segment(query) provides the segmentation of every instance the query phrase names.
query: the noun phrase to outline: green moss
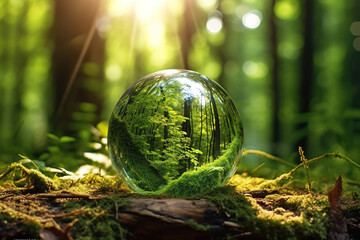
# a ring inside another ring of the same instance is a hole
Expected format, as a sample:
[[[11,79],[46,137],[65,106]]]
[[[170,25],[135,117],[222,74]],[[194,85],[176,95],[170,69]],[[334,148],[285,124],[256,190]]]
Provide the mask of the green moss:
[[[209,226],[207,226],[200,224],[194,220],[192,219],[188,219],[190,220],[187,220],[184,222],[192,228],[196,230],[203,231],[207,231],[212,228]]]
[[[71,231],[71,234],[74,239],[105,239],[109,240],[114,239],[125,239],[128,234],[127,230],[121,226],[121,224],[116,220],[115,215],[115,207],[121,208],[127,205],[127,200],[118,196],[111,196],[113,197],[102,199],[97,200],[93,200],[67,201],[64,205],[65,211],[70,212],[76,210],[83,209],[83,214],[72,217],[68,217],[72,220],[77,217],[78,221],[73,227]]]
[[[217,205],[217,207],[229,216],[231,221],[238,223],[241,232],[250,232],[254,238],[269,239],[327,239],[327,230],[331,221],[328,213],[329,209],[326,195],[317,195],[298,193],[295,195],[287,194],[278,190],[280,194],[269,194],[264,198],[254,198],[248,194],[243,195],[239,189],[246,189],[246,191],[250,191],[266,180],[264,179],[245,176],[235,175],[230,183],[236,182],[237,186],[227,186],[216,190],[205,196]],[[245,187],[240,187],[243,182]]]
[[[266,234],[266,239],[307,239],[311,238],[316,239],[327,239],[327,231],[330,220],[328,216],[328,207],[325,198],[321,198],[319,199],[310,195],[304,195],[302,196],[287,196],[283,197],[275,196],[276,203],[282,203],[277,206],[275,205],[273,211],[265,209],[258,204],[253,198],[246,198],[250,201],[257,213],[257,228]]]
[[[208,192],[212,190],[217,187],[224,185],[230,176],[229,175],[233,166],[229,164],[232,162],[230,159],[235,159],[238,152],[240,142],[240,138],[236,137],[231,144],[229,149],[221,156],[213,162],[211,163],[200,166],[198,169],[186,172],[181,175],[178,179],[170,181],[168,185],[164,188],[155,193],[157,194],[166,193],[173,197],[188,197],[203,194]]]
[[[262,190],[264,188],[260,188],[260,184],[268,180],[262,178],[247,176],[247,174],[239,175],[240,174],[236,174],[229,180],[228,185],[234,186],[237,192],[242,192],[258,190]]]
[[[81,178],[62,178],[54,177],[54,181],[58,186],[59,189],[65,189],[69,191],[88,194],[90,192],[107,192],[105,193],[114,192],[119,192],[121,191],[128,192],[130,191],[121,179],[117,176],[109,176],[107,175],[103,176],[99,174],[95,173],[90,173],[92,174],[88,174]]]
[[[15,210],[11,208],[0,202],[0,224],[1,226],[5,226],[5,224],[15,223],[22,222],[21,227],[21,231],[26,232],[29,237],[34,237],[38,236],[38,234],[42,226],[40,218],[36,217],[33,217],[21,212]]]
[[[56,190],[57,186],[54,181],[43,174],[40,171],[32,169],[29,169],[23,166],[22,164],[18,163],[12,163],[5,172],[1,175],[0,176],[0,180],[2,180],[6,176],[11,173],[12,173],[17,170],[20,170],[21,174],[20,174],[23,178],[23,179],[26,183],[26,187],[32,189],[34,193],[35,192],[48,192],[52,190]]]
[[[251,204],[243,195],[236,192],[234,187],[230,186],[221,187],[216,189],[209,194],[205,195],[204,197],[212,201],[216,206],[230,217],[230,219],[240,224],[242,230],[247,231],[253,229],[255,225],[256,219],[256,212],[253,208]]]

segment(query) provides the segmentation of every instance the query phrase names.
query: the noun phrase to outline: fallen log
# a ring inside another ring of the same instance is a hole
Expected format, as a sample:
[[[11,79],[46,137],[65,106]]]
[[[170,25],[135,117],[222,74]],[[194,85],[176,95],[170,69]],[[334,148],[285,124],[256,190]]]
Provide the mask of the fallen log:
[[[239,224],[231,221],[212,203],[205,199],[197,199],[193,200],[181,199],[149,199],[130,199],[126,207],[120,210],[115,210],[119,213],[116,215],[118,221],[129,229],[132,234],[129,239],[149,239],[149,235],[157,239],[206,239],[224,237],[229,232],[239,228]]]

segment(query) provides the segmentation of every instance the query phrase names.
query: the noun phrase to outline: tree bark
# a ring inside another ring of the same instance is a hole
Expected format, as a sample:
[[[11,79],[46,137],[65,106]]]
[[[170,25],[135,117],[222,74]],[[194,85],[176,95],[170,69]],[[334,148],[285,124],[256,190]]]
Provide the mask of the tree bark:
[[[212,237],[223,235],[232,227],[236,228],[238,224],[226,221],[226,216],[220,212],[216,206],[210,202],[204,199],[191,200],[181,199],[131,199],[127,206],[118,213],[118,221],[129,229],[134,236],[128,239],[147,239],[152,236],[157,239],[209,239]],[[216,226],[216,230],[204,231],[200,231],[193,228],[187,223],[190,219],[202,225],[208,225],[212,227]]]
[[[313,32],[313,10],[314,4],[312,0],[304,0],[303,12],[304,16],[303,15],[304,37],[304,46],[302,56],[302,72],[300,88],[299,104],[300,108],[300,114],[303,115],[310,112],[310,108],[311,98],[311,94],[313,75],[313,38],[312,40]],[[298,130],[305,133],[301,137],[296,144],[296,146],[301,146],[306,148],[307,144],[307,134],[306,134],[308,123],[307,121],[298,124]]]
[[[183,21],[179,21],[180,25],[179,27],[180,45],[180,49],[182,68],[186,69],[190,69],[188,55],[189,57],[189,53],[192,46],[192,38],[193,36],[196,31],[194,23],[194,16],[195,6],[194,1],[190,0],[184,0],[184,6]]]
[[[103,82],[104,48],[104,41],[94,28],[101,8],[102,0],[89,1],[85,0],[74,1],[68,0],[55,0],[54,9],[53,37],[54,41],[53,66],[53,84],[54,94],[55,128],[58,132],[67,133],[71,132],[72,113],[79,111],[77,104],[84,102],[93,104],[97,107],[93,116],[99,116],[101,111],[102,102],[100,92]],[[93,119],[83,119],[95,124],[99,119],[95,118]],[[76,67],[80,60],[81,61],[78,70]],[[86,49],[86,43],[90,40],[88,47]],[[85,54],[82,59],[83,52]]]
[[[275,155],[279,155],[279,151],[278,146],[281,136],[280,131],[279,110],[280,112],[280,89],[279,66],[279,59],[277,54],[278,40],[276,22],[276,17],[274,12],[274,8],[277,0],[272,0],[271,5],[269,9],[269,20],[270,42],[270,53],[272,61],[272,83],[271,81],[272,89],[272,133],[273,151],[272,151]]]

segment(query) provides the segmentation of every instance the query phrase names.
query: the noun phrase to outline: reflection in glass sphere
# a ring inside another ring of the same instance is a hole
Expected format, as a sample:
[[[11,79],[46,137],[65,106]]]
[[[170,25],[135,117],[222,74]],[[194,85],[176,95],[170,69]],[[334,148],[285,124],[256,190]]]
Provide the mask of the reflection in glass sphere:
[[[206,192],[225,184],[233,174],[236,169],[240,159],[243,142],[243,132],[241,120],[232,100],[221,86],[199,73],[187,70],[164,70],[149,75],[139,80],[130,87],[119,100],[112,114],[109,125],[108,140],[109,151],[113,166],[125,183],[135,192],[157,194],[167,193],[173,196],[190,196]]]

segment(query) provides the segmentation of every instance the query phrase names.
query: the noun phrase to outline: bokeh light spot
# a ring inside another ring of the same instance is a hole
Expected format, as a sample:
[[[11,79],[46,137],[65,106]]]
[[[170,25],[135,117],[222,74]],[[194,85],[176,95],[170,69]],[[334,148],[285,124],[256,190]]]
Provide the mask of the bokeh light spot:
[[[261,78],[266,76],[268,72],[268,68],[266,64],[262,62],[260,62],[246,61],[243,65],[243,70],[246,75],[252,78]]]
[[[220,32],[223,26],[223,22],[222,22],[221,18],[217,17],[210,17],[207,22],[206,26],[207,30],[211,33],[216,33]]]
[[[296,19],[299,15],[299,4],[297,0],[280,0],[282,1],[277,1],[275,6],[274,9],[275,15],[279,18],[283,20],[291,20]]]
[[[352,23],[350,27],[350,32],[355,36],[360,36],[360,21],[356,21]]]
[[[353,46],[356,51],[360,51],[360,37],[357,37],[354,39]]]
[[[288,38],[284,41],[280,41],[278,47],[277,51],[279,55],[280,56],[284,58],[291,59],[296,59],[299,55],[303,46],[303,38],[301,35],[297,34],[293,34],[286,37]]]
[[[22,95],[21,100],[23,106],[27,109],[32,110],[36,109],[40,107],[40,100],[38,95],[35,92],[31,92],[29,91]]]
[[[122,73],[121,70],[120,66],[116,64],[112,64],[108,66],[107,65],[105,72],[105,74],[108,80],[113,81],[117,81],[120,77]]]
[[[216,8],[217,0],[199,0],[197,1],[199,6],[205,10],[210,10]]]
[[[256,10],[253,10],[245,14],[242,18],[242,22],[245,27],[251,29],[255,29],[260,26],[262,16],[260,12]]]

